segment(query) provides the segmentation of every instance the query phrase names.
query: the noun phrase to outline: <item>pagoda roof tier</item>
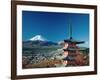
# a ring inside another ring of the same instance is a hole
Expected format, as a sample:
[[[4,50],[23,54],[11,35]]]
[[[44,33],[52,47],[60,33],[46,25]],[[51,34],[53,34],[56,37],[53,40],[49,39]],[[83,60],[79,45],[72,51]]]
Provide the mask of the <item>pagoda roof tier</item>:
[[[71,38],[71,39],[64,40],[65,43],[70,43],[81,44],[86,42],[82,41],[75,40]]]
[[[68,57],[63,58],[63,60],[71,61],[75,61],[75,58],[70,56],[66,56]]]
[[[84,48],[69,48],[65,49],[62,50],[66,51],[77,51],[75,50],[83,51],[87,49]]]

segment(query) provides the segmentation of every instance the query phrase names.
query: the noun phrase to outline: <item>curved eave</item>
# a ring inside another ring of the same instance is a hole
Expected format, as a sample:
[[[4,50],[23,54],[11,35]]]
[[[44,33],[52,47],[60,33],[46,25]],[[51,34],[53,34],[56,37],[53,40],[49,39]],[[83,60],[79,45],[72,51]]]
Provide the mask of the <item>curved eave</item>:
[[[62,49],[65,51],[74,51],[79,50],[80,51],[84,51],[86,49]]]
[[[65,43],[72,43],[79,44],[86,43],[84,41],[80,41],[70,40],[64,40]]]

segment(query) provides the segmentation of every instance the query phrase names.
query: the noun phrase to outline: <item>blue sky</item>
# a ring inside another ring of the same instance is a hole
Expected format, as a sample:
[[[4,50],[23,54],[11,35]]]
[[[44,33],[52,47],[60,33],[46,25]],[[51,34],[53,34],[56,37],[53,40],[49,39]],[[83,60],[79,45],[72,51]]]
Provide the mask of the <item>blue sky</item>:
[[[47,39],[48,40],[55,42],[61,41],[68,38],[69,36],[68,30],[69,28],[69,23],[71,23],[73,30],[72,28],[73,34],[72,32],[72,37],[77,40],[81,40],[86,42],[87,43],[82,45],[85,46],[87,46],[88,48],[89,38],[89,14],[84,14],[80,13],[82,14],[76,13],[60,13],[56,12],[58,13],[54,12],[44,12],[28,11],[23,11],[22,14],[22,36],[23,34],[22,39],[24,40],[22,41],[27,40],[35,36],[36,35],[41,35]]]

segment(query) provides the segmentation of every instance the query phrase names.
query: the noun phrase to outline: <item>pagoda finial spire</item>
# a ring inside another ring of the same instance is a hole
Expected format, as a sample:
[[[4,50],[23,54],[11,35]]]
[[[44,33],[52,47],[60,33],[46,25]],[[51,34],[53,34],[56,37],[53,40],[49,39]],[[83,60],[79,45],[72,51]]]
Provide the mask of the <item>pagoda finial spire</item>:
[[[72,39],[72,26],[70,21],[69,26],[69,38]]]

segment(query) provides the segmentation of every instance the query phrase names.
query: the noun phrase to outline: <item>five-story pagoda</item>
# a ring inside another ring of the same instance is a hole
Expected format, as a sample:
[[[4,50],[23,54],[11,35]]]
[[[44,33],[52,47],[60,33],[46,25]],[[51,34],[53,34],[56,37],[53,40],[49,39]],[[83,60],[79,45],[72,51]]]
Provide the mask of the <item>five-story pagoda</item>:
[[[64,40],[64,49],[63,47],[64,53],[62,54],[66,57],[63,58],[63,63],[67,65],[65,66],[81,66],[85,65],[84,57],[82,53],[80,52],[85,50],[83,49],[82,49],[77,45],[80,44],[84,43],[84,41],[82,41],[74,40],[72,36],[72,27],[70,23],[69,28],[69,39]]]

